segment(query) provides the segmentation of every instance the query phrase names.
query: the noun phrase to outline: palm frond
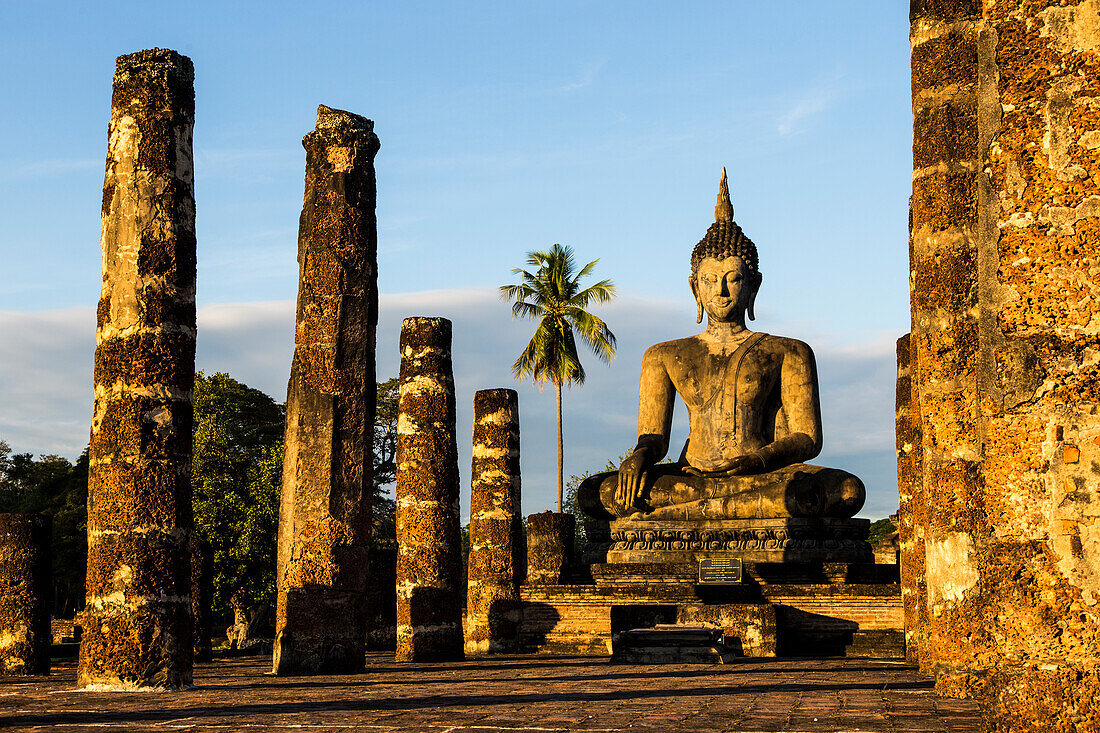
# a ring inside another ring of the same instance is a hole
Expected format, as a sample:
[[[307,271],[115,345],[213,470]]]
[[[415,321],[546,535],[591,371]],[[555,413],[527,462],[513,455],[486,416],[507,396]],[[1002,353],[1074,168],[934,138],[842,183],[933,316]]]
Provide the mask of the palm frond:
[[[522,318],[534,320],[546,316],[546,309],[542,306],[536,303],[518,301],[512,304],[512,313],[514,318]]]
[[[593,303],[598,303],[603,304],[611,301],[616,296],[616,289],[613,283],[609,280],[605,279],[588,287],[574,295],[570,303],[580,308],[584,308]]]
[[[566,311],[566,316],[575,328],[582,341],[587,345],[596,356],[606,363],[610,363],[615,355],[616,338],[602,319],[579,308],[571,308]]]
[[[615,295],[615,284],[606,279],[585,288],[581,288],[581,281],[591,274],[599,260],[593,260],[577,271],[573,251],[570,247],[555,243],[547,250],[527,252],[526,268],[516,268],[511,271],[521,279],[519,283],[501,286],[498,291],[502,299],[511,301],[513,317],[537,320],[538,325],[531,339],[513,365],[513,373],[518,380],[532,379],[535,383],[582,384],[586,376],[577,348],[578,337],[601,361],[608,362],[615,357],[615,337],[603,320],[584,310],[592,303],[608,303]]]

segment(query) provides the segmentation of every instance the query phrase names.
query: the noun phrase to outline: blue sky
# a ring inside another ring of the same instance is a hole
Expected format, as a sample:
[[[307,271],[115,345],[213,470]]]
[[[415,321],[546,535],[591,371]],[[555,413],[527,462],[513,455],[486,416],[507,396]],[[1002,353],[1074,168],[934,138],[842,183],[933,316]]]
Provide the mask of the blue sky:
[[[632,442],[638,357],[646,344],[696,331],[686,280],[690,249],[710,224],[720,168],[727,167],[737,220],[758,245],[765,277],[756,328],[806,339],[820,353],[828,459],[865,476],[885,514],[893,510],[891,341],[908,329],[907,198],[911,187],[907,1],[727,3],[646,2],[466,3],[10,3],[0,4],[0,54],[5,102],[0,111],[0,405],[0,436],[18,450],[74,454],[84,445],[90,408],[91,349],[77,325],[96,301],[99,287],[99,208],[114,57],[150,46],[173,47],[195,61],[199,306],[211,318],[206,346],[200,321],[200,367],[224,370],[283,399],[289,363],[286,315],[273,316],[296,292],[296,232],[302,194],[302,136],[312,128],[318,102],[373,118],[382,146],[378,156],[380,285],[385,299],[379,349],[387,348],[403,316],[455,310],[456,379],[471,389],[504,385],[528,327],[506,325],[486,289],[507,282],[527,251],[561,241],[617,282],[623,297],[608,323],[627,335],[614,366],[566,397],[567,429],[581,444],[567,458],[567,472],[582,472],[599,455],[617,455]],[[528,511],[543,508],[552,489],[552,395],[521,386]],[[459,336],[489,323],[512,339],[478,345]],[[37,362],[60,370],[54,384],[35,377]],[[396,359],[379,351],[380,369],[396,368]]]

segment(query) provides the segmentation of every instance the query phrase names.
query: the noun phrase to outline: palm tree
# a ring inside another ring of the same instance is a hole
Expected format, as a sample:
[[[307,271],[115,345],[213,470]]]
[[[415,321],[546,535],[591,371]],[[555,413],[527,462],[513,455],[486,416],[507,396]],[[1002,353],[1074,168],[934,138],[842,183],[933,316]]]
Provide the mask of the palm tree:
[[[528,252],[527,263],[535,272],[515,267],[513,273],[522,276],[519,284],[500,286],[501,298],[514,302],[512,306],[513,317],[539,320],[538,326],[532,338],[513,366],[513,373],[518,381],[529,377],[541,388],[547,380],[555,385],[557,400],[558,492],[558,513],[562,511],[563,489],[562,385],[583,384],[586,375],[578,354],[574,330],[599,359],[609,364],[615,355],[615,337],[603,320],[585,310],[591,303],[606,303],[615,296],[615,285],[609,280],[603,280],[581,290],[580,281],[591,273],[598,260],[592,261],[576,272],[571,248],[555,243],[549,250]]]

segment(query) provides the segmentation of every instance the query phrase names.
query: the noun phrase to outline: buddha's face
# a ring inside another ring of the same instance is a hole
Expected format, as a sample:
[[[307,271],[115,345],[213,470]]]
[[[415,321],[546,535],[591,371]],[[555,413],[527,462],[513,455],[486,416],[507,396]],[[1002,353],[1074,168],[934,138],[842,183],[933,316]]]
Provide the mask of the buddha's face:
[[[696,300],[712,321],[721,323],[732,322],[743,323],[746,309],[752,306],[759,284],[758,276],[748,268],[740,257],[733,256],[723,259],[705,258],[700,262],[696,273],[689,281]]]

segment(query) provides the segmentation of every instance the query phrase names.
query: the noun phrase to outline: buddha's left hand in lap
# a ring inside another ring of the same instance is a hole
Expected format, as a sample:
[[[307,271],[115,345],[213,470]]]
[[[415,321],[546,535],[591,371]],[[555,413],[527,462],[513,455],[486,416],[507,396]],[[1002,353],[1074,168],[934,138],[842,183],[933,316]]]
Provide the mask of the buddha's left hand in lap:
[[[714,469],[704,470],[689,466],[684,466],[683,471],[687,474],[702,477],[713,478],[742,475],[766,469],[766,463],[762,456],[755,453],[748,453],[733,458]]]

